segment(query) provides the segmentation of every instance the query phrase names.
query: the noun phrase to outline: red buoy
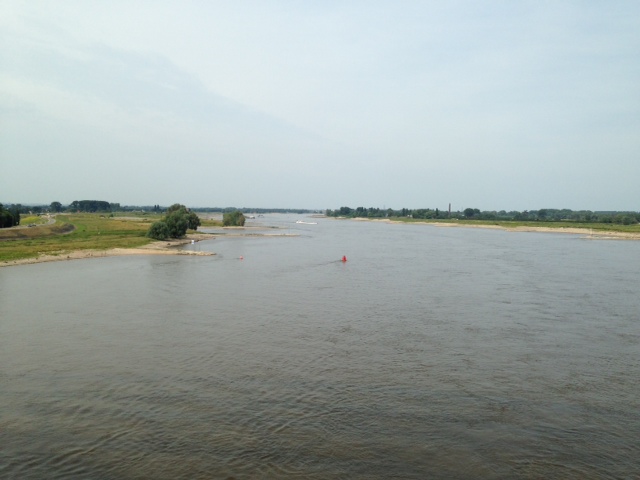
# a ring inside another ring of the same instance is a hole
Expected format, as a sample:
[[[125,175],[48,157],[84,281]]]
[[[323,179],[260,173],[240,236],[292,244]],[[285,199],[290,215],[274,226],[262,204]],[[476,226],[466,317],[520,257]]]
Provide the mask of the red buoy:
[[[347,260],[346,256],[343,256],[341,261],[343,262],[347,262]]]

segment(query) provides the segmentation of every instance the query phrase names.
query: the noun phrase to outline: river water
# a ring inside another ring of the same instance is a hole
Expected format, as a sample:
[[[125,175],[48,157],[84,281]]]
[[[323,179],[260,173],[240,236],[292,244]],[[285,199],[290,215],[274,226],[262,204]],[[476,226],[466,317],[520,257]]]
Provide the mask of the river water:
[[[574,235],[314,219],[316,225],[295,224],[295,216],[273,215],[253,221],[281,227],[263,232],[298,234],[284,237],[221,237],[186,247],[216,252],[217,256],[147,256],[103,258],[0,268],[0,478],[31,479],[47,478],[170,479],[223,478],[369,479],[640,478],[640,242],[587,239]]]

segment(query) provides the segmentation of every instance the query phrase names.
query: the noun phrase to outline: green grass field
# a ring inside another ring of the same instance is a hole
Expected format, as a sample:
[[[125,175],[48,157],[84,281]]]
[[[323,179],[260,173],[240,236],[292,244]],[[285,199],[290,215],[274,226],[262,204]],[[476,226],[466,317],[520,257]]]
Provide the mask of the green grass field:
[[[151,239],[145,236],[151,222],[159,218],[124,219],[96,214],[58,214],[54,224],[29,228],[11,229],[0,229],[0,261],[6,261],[37,257],[42,254],[61,255],[71,251],[88,249],[103,250],[114,248],[127,248],[137,247],[150,243]]]
[[[223,225],[222,221],[209,219],[205,219],[201,218],[201,226],[204,227],[219,227],[223,226]]]
[[[20,224],[23,225],[27,225],[34,224],[38,225],[47,223],[48,219],[49,218],[45,216],[29,215],[31,216],[22,216],[20,220]]]

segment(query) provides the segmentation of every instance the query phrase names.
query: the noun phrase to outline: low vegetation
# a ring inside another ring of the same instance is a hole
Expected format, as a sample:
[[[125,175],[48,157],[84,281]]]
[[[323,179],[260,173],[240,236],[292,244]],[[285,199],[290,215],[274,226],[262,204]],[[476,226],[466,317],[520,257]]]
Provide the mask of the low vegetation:
[[[27,227],[0,230],[0,261],[6,261],[37,257],[44,254],[53,255],[63,255],[76,250],[107,250],[113,248],[133,248],[142,246],[153,241],[145,235],[151,222],[150,218],[139,219],[133,218],[117,218],[98,214],[80,213],[78,214],[57,214],[55,223],[31,228]]]
[[[203,227],[219,227],[223,225],[221,220],[213,219],[215,218],[210,218],[205,216],[200,218],[202,228]]]

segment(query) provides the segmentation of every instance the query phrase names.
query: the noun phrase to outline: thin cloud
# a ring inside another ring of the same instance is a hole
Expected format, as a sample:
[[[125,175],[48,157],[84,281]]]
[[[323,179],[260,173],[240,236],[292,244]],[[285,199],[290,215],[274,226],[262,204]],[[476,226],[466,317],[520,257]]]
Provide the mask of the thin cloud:
[[[3,131],[0,154],[22,174],[42,168],[48,174],[24,186],[0,179],[4,201],[49,201],[60,198],[59,183],[82,172],[87,196],[93,191],[119,203],[161,203],[181,197],[184,203],[328,208],[344,205],[445,208],[449,203],[486,209],[524,209],[544,206],[599,209],[637,209],[634,180],[639,178],[640,78],[640,7],[632,3],[519,3],[331,2],[309,5],[286,2],[116,3],[4,2],[0,23],[6,38],[0,46],[0,108]],[[101,178],[86,166],[110,165]],[[130,172],[127,182],[112,171]]]

